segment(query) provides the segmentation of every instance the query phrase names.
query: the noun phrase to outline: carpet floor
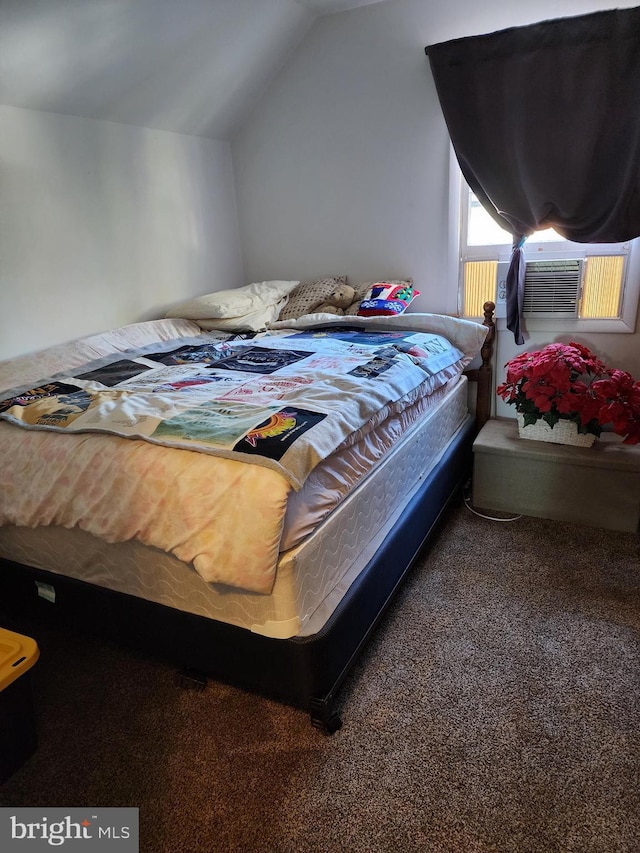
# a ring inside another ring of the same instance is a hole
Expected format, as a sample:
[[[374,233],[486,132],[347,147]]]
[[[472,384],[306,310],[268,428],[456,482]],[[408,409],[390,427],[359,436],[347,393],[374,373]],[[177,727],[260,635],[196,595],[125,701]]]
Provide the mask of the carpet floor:
[[[140,809],[140,850],[151,853],[246,851],[253,853],[332,853],[336,851],[419,851],[423,853],[636,853],[640,848],[640,552],[638,535],[527,518],[503,524],[480,518],[463,506],[452,508],[428,550],[424,552],[341,691],[339,703],[345,725],[331,737],[313,729],[306,713],[210,680],[202,693],[176,688],[173,668],[103,641],[9,615],[3,626],[36,637],[42,654],[32,673],[39,739],[38,751],[0,788],[0,806],[134,806]]]

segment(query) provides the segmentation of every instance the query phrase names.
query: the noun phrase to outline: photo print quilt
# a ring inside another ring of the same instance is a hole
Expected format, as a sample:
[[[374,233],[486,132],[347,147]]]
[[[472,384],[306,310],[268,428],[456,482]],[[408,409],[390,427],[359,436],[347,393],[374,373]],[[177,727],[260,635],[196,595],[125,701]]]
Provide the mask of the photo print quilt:
[[[387,332],[340,327],[230,335],[214,331],[189,339],[182,338],[102,358],[73,371],[44,378],[33,387],[12,389],[0,403],[0,417],[25,429],[51,430],[63,433],[102,432],[264,465],[280,472],[298,489],[316,464],[346,442],[353,433],[371,423],[377,413],[394,403],[399,407],[418,388],[429,394],[458,372],[463,353],[442,335],[402,330]]]

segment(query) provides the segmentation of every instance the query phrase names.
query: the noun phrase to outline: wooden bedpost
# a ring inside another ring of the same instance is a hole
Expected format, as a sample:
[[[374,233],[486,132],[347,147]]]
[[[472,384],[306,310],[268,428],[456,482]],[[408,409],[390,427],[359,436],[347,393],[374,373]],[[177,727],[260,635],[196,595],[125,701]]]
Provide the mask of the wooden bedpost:
[[[495,304],[491,301],[486,301],[483,306],[484,317],[483,323],[489,330],[481,351],[482,364],[478,370],[478,384],[476,410],[476,425],[478,432],[490,417],[491,411],[493,383],[493,367],[492,363],[494,350],[495,336],[495,322],[494,318]]]
[[[482,365],[477,369],[465,371],[470,380],[477,382],[476,409],[476,429],[478,433],[490,417],[491,412],[493,385],[493,359],[496,327],[494,318],[495,304],[491,301],[486,301],[483,306],[484,317],[483,323],[489,330],[480,352]]]

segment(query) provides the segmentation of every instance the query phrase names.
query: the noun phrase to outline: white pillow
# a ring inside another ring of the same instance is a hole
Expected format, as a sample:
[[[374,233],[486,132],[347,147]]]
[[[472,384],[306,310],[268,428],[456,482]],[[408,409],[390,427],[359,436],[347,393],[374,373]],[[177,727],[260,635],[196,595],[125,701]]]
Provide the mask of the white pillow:
[[[267,305],[249,313],[238,317],[221,318],[211,317],[200,319],[194,321],[200,328],[207,331],[218,330],[229,332],[260,331],[265,329],[266,325],[276,321],[282,308],[286,305],[289,297],[285,297],[273,305]]]
[[[229,318],[243,317],[266,307],[276,305],[294,289],[301,282],[297,281],[288,281],[274,280],[251,284],[244,287],[215,292],[191,299],[173,306],[164,316],[168,318],[179,318],[196,320],[218,318],[224,319]]]

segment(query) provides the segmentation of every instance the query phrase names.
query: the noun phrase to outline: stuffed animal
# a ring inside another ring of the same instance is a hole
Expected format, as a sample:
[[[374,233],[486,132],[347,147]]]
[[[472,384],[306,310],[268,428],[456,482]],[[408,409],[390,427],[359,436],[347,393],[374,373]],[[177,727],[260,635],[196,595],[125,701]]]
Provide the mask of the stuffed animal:
[[[336,288],[327,298],[327,300],[314,309],[313,313],[326,313],[338,315],[343,315],[348,308],[352,305],[355,295],[355,289],[346,283]]]

